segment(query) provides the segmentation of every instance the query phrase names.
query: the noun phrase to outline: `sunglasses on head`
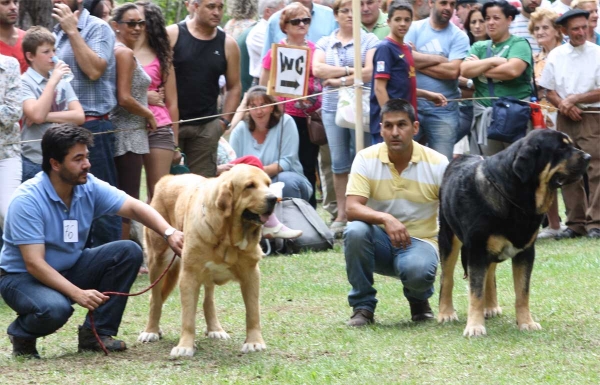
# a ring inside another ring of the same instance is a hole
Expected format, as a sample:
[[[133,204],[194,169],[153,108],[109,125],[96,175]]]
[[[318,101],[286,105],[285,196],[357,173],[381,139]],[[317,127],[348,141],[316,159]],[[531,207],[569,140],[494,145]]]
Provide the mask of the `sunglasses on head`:
[[[306,25],[307,25],[311,23],[311,18],[309,17],[305,17],[307,18],[297,18],[289,20],[287,22],[294,26],[298,26],[301,22]]]
[[[136,27],[137,26],[141,27],[139,28],[145,27],[146,23],[146,21],[144,20],[140,20],[138,21],[121,21],[117,23],[121,24],[125,24],[130,28],[132,29]]]

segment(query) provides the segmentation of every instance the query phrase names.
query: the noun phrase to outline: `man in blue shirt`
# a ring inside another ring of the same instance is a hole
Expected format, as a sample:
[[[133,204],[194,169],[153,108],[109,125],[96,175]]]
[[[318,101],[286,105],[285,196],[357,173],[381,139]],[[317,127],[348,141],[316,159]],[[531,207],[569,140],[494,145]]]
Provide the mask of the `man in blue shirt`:
[[[126,350],[125,342],[111,338],[117,334],[127,300],[124,296],[107,296],[101,293],[108,291],[129,292],[142,261],[142,252],[138,245],[130,241],[118,241],[90,249],[84,247],[93,219],[106,214],[114,214],[136,220],[163,235],[174,252],[180,255],[183,244],[183,233],[174,229],[151,207],[89,174],[90,167],[88,146],[92,144],[92,134],[85,128],[65,124],[51,127],[44,135],[42,141],[42,172],[20,186],[13,196],[5,222],[4,245],[0,253],[0,296],[19,315],[9,326],[7,331],[13,347],[13,355],[39,358],[36,346],[36,339],[53,333],[65,324],[73,313],[73,302],[95,313],[95,327],[106,348],[113,351]],[[79,350],[100,351],[100,346],[91,330],[88,316],[83,325],[79,327]]]
[[[117,105],[116,92],[116,64],[113,51],[116,37],[109,25],[102,20],[91,15],[82,5],[82,0],[54,0],[53,18],[58,22],[53,31],[56,37],[56,55],[70,67],[74,76],[71,84],[81,104],[85,114],[85,122],[82,126],[95,133],[104,133],[96,137],[94,146],[90,152],[90,161],[93,165],[92,173],[98,178],[116,187],[116,170],[114,162],[114,134],[106,132],[113,132],[113,126],[108,119],[108,113]],[[121,220],[114,216],[106,216],[98,219],[92,229],[89,246],[98,246],[121,238]]]
[[[458,79],[461,61],[467,56],[469,48],[468,36],[450,21],[453,15],[457,0],[430,0],[432,6],[429,18],[413,22],[404,40],[413,46],[413,54],[416,70],[417,87],[424,90],[443,94],[447,100],[459,98]],[[418,101],[418,113],[421,129],[414,140],[419,140],[426,135],[428,146],[445,155],[448,159],[452,159],[454,145],[457,140],[457,132],[459,125],[459,110],[457,101],[448,102],[447,106],[437,109],[433,103],[419,96]]]

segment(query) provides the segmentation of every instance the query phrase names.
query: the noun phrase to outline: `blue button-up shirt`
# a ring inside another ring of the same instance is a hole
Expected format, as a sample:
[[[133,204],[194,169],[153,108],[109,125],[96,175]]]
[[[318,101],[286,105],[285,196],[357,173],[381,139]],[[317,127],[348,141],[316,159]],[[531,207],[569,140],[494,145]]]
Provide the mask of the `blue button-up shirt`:
[[[84,41],[98,56],[107,62],[107,68],[98,80],[92,81],[80,68],[86,64],[76,62],[73,50],[67,34],[66,35],[59,24],[54,28],[56,54],[59,58],[69,65],[74,75],[71,85],[79,99],[86,116],[101,116],[107,114],[117,105],[116,92],[116,64],[113,50],[115,42],[114,33],[107,23],[100,19],[90,15],[87,10],[83,9],[80,14],[77,27]]]
[[[338,28],[338,25],[333,14],[333,11],[328,7],[313,3],[313,7],[311,13],[311,23],[307,34],[306,39],[314,43],[316,43],[321,37],[329,35],[334,30]],[[271,16],[268,21],[268,25],[262,52],[261,57],[264,58],[273,43],[278,43],[287,36],[282,32],[279,24],[282,11],[282,9]]]
[[[93,219],[106,214],[110,215],[118,212],[127,198],[126,194],[89,174],[87,183],[75,186],[71,203],[69,209],[57,194],[47,174],[42,171],[33,178],[25,182],[17,189],[9,206],[4,226],[4,245],[0,254],[0,268],[10,273],[27,272],[19,245],[38,244],[45,244],[45,261],[57,271],[65,271],[74,265],[80,257],[88,236]],[[78,242],[64,242],[64,220],[76,220],[78,228]]]

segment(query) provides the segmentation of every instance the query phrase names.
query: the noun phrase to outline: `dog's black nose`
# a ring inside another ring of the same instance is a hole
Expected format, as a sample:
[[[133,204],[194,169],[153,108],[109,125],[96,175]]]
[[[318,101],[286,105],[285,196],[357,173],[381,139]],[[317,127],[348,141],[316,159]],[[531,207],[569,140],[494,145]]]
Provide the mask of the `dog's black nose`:
[[[269,209],[269,213],[270,212],[274,209],[276,202],[277,204],[278,199],[275,195],[268,195],[266,198],[267,205]]]

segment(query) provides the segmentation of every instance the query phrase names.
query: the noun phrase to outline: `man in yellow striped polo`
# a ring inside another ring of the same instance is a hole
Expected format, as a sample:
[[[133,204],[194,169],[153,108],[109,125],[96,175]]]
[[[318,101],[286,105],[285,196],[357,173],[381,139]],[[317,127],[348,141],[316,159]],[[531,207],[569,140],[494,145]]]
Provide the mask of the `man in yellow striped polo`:
[[[344,244],[348,281],[353,286],[348,296],[349,305],[354,309],[348,326],[363,326],[374,322],[374,313],[377,302],[373,273],[399,278],[403,285],[404,294],[410,305],[411,317],[414,322],[434,319],[428,300],[433,294],[438,258],[437,247],[439,192],[444,172],[448,164],[447,157],[414,141],[413,137],[419,131],[419,122],[415,120],[415,110],[408,101],[401,99],[391,99],[381,109],[381,132],[384,142],[367,148],[359,152],[354,159],[347,188],[347,215],[350,222],[344,233]]]

